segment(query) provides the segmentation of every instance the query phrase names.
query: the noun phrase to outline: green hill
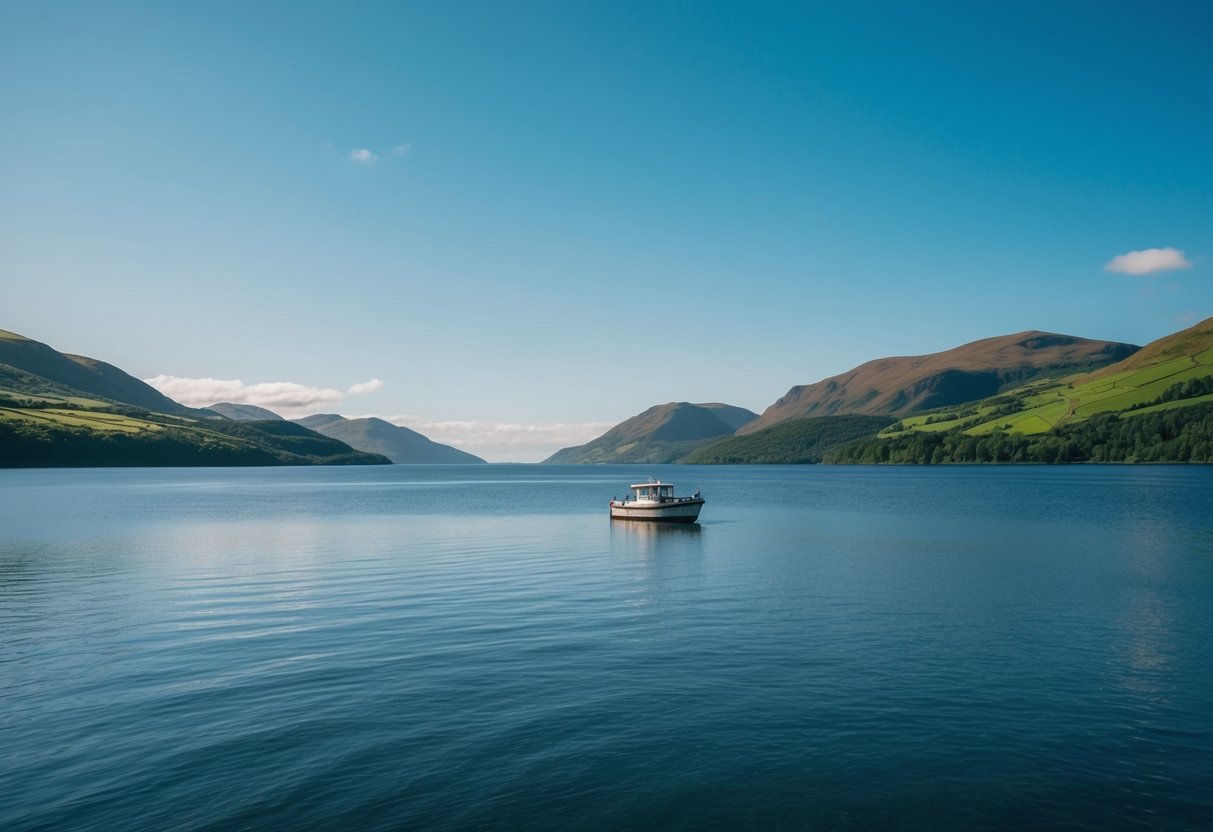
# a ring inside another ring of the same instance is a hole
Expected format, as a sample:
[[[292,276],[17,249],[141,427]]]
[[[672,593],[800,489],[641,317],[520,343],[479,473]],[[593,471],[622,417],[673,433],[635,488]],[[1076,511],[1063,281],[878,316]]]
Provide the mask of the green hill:
[[[1130,356],[1139,348],[1130,344],[1092,340],[1052,333],[1032,331],[978,340],[944,352],[918,356],[881,358],[813,384],[794,387],[756,419],[737,431],[741,434],[753,433],[787,419],[848,413],[905,417],[910,414],[985,398],[1036,378],[1051,378],[1102,367]]]
[[[110,364],[83,357],[64,355],[43,344],[12,333],[0,332],[0,467],[155,466],[337,464],[386,464],[387,458],[354,450],[341,442],[288,422],[238,422],[204,411],[187,409]]]
[[[894,421],[891,416],[847,415],[799,418],[784,421],[752,434],[724,437],[699,448],[681,461],[692,464],[792,464],[821,462],[825,452],[863,437],[873,436]]]
[[[717,403],[694,404],[683,402],[673,402],[653,407],[617,425],[598,438],[584,445],[562,449],[547,459],[544,463],[660,463],[677,462],[713,439],[731,435],[739,428],[755,418],[756,414],[743,408]]]
[[[69,396],[78,395],[125,404],[160,413],[188,413],[189,409],[170,399],[142,381],[107,363],[89,358],[61,353],[44,344],[14,333],[0,330],[0,388],[15,391]]]
[[[383,464],[389,461],[382,457],[355,451],[345,444],[289,422],[238,422],[222,418],[198,418],[148,412],[95,400],[47,397],[32,398],[0,392],[0,467],[187,466],[209,465],[219,466],[331,464]]]
[[[485,464],[482,458],[446,445],[434,442],[416,431],[375,418],[348,419],[334,414],[318,414],[297,420],[298,424],[345,443],[356,449],[385,456],[394,463],[403,464]]]
[[[1063,459],[1159,461],[1166,459],[1207,461],[1201,444],[1211,436],[1203,435],[1203,408],[1213,404],[1213,322],[1213,318],[1154,342],[1122,361],[1099,370],[1020,386],[988,399],[907,418],[883,430],[875,440],[859,443],[831,456],[837,461],[1004,461],[1051,461],[1045,449],[1067,446]],[[1143,443],[1165,445],[1167,449],[1147,452]],[[1169,445],[1181,432],[1187,437],[1183,443]]]

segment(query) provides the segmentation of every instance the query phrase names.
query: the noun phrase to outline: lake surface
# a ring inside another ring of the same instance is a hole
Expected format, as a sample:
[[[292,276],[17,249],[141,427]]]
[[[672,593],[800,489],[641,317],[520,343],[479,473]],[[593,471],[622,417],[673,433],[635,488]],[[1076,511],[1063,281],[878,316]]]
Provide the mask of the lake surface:
[[[971,468],[759,467],[394,466],[368,468],[0,471],[0,829],[369,829],[1208,829],[1213,822],[1213,468],[1108,466]],[[698,527],[657,527],[607,520],[607,501],[651,473],[708,499]]]

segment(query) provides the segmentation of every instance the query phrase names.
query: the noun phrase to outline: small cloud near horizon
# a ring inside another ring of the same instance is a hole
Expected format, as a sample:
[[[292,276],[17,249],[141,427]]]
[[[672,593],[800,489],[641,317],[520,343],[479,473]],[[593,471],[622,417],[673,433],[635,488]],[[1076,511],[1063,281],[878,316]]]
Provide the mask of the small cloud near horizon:
[[[385,386],[384,382],[377,378],[374,378],[366,382],[354,384],[347,389],[346,395],[361,395],[376,392]]]
[[[351,160],[363,164],[373,164],[378,160],[378,156],[368,149],[364,148],[360,148],[351,150],[350,155]]]
[[[406,154],[410,151],[412,147],[411,143],[403,143],[393,146],[391,149],[391,155],[396,156],[401,156]]]
[[[1183,251],[1173,247],[1165,247],[1132,251],[1113,257],[1104,267],[1105,271],[1137,276],[1146,275],[1162,271],[1192,268],[1192,263],[1185,258]]]

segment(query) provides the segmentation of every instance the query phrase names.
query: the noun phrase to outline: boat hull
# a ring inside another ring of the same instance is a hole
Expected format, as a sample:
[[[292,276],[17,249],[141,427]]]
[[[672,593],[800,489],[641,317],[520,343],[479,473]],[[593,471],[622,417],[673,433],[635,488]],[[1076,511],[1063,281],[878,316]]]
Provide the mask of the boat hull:
[[[610,504],[610,519],[667,523],[693,523],[697,521],[701,509],[704,503],[702,499],[688,499],[674,502],[647,504],[640,502],[623,503],[615,501]]]

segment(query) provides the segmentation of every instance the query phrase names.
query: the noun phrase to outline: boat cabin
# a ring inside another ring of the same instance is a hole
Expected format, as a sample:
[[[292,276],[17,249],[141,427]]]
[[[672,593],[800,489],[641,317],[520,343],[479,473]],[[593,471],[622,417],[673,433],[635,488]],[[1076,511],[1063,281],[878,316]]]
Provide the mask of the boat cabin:
[[[635,484],[629,486],[634,493],[633,499],[640,501],[664,502],[673,498],[673,484],[658,482]]]

